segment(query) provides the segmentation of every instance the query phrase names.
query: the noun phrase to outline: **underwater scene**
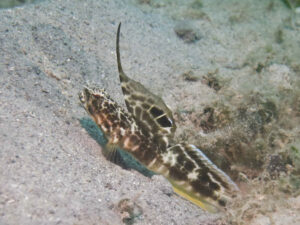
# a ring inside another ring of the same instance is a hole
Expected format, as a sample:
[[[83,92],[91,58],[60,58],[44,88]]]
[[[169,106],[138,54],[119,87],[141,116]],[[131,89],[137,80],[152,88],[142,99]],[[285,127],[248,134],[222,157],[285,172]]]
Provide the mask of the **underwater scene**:
[[[47,0],[0,0],[0,196],[0,224],[121,224],[232,225],[300,225],[300,0]]]

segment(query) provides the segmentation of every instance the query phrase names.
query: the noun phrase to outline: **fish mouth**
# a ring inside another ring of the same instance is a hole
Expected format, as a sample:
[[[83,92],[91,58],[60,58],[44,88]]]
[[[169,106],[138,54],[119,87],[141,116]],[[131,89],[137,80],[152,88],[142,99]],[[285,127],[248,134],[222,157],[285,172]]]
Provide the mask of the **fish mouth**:
[[[85,104],[86,100],[86,97],[84,89],[83,91],[79,92],[78,95],[80,102],[82,105]]]
[[[88,95],[88,90],[89,89],[85,88],[83,90],[78,93],[79,103],[80,106],[86,110],[87,109]]]

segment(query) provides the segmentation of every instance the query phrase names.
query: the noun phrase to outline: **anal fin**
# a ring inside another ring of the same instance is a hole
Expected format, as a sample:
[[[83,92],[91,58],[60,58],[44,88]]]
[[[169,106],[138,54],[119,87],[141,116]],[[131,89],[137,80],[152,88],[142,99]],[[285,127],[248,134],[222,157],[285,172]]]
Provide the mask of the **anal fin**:
[[[209,212],[214,213],[218,212],[219,210],[218,208],[209,203],[204,200],[202,202],[199,198],[195,198],[180,189],[180,188],[173,185],[172,185],[174,192],[196,205],[205,210]]]

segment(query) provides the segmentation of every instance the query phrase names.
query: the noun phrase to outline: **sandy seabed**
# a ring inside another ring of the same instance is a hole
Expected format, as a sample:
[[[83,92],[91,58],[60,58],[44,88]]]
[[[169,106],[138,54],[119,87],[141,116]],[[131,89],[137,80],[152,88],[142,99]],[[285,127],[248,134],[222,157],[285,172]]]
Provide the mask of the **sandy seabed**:
[[[90,0],[86,1],[52,0],[0,11],[0,224],[178,224],[299,224],[300,199],[299,195],[300,153],[299,133],[300,97],[300,15],[287,7],[280,1],[225,1],[193,0],[189,1],[129,0]],[[122,22],[121,49],[123,67],[128,76],[142,83],[153,92],[159,94],[172,109],[177,120],[177,140],[186,140],[199,146],[214,162],[231,176],[241,188],[241,194],[225,213],[209,214],[173,193],[170,184],[160,176],[147,177],[144,170],[125,169],[105,159],[101,150],[101,136],[83,109],[79,106],[78,93],[87,84],[93,84],[106,89],[115,100],[124,106],[116,65],[115,44],[116,29],[119,22]]]

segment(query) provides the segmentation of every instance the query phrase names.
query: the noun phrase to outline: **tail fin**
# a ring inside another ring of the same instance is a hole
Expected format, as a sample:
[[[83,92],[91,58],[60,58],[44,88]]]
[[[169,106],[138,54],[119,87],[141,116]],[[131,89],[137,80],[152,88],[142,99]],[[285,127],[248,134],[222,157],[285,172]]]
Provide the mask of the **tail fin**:
[[[238,191],[238,187],[230,178],[230,177],[221,170],[213,163],[209,160],[201,150],[192,145],[184,143],[181,143],[168,148],[166,152],[162,155],[163,163],[169,168],[169,172],[166,176],[168,180],[172,183],[175,192],[197,205],[211,212],[215,212],[218,209],[224,207],[231,198],[234,193]]]

